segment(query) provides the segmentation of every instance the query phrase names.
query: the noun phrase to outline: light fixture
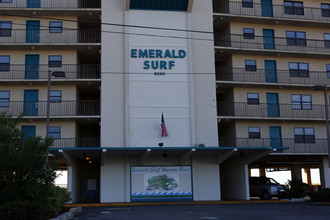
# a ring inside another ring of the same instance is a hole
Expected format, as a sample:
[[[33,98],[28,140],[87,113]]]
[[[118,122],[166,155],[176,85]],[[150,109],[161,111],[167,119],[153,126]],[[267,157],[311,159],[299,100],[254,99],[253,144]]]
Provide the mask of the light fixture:
[[[92,161],[89,161],[89,164],[92,164]]]
[[[84,158],[87,160],[90,160],[90,158],[88,157]]]

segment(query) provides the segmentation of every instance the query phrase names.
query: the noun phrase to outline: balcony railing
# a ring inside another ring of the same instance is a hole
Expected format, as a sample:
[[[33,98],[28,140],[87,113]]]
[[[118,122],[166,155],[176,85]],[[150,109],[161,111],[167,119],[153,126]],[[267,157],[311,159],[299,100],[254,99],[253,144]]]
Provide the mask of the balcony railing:
[[[0,3],[0,8],[52,8],[59,9],[57,8],[64,9],[87,8],[100,8],[101,6],[101,0],[41,0],[37,1],[25,0],[12,0],[12,2],[8,3]]]
[[[47,29],[30,29],[32,30],[26,29],[8,29],[0,31],[0,44],[18,44],[16,43],[25,44],[37,44],[42,43],[42,44],[65,43],[100,43],[100,29],[84,29],[80,30],[72,29],[63,29],[61,33],[52,33]]]
[[[63,64],[59,67],[54,68],[48,66],[50,65],[26,64],[8,65],[0,64],[0,80],[24,79],[29,80],[48,79],[48,75],[49,71],[63,71],[65,75],[63,78],[59,77],[54,78],[54,80],[67,79],[100,79],[100,64]]]
[[[320,153],[324,154],[328,152],[327,141],[326,139],[315,139],[313,143],[295,143],[295,140],[292,138],[284,138],[280,139],[268,138],[253,139],[245,138],[225,138],[219,137],[219,147],[237,147],[258,148],[262,148],[266,147],[271,148],[279,148],[283,147],[285,148],[289,148],[288,150],[284,150],[283,153]]]
[[[258,49],[271,51],[274,50],[288,51],[297,52],[311,52],[326,53],[330,53],[330,41],[319,40],[303,39],[298,39],[278,37],[272,37],[254,36],[254,39],[245,39],[244,35],[232,34],[219,33],[215,33],[214,36],[215,46],[235,48],[244,49]]]
[[[240,102],[230,103],[222,102],[218,102],[218,116],[239,117],[267,117],[272,118],[307,119],[325,119],[325,105],[314,105],[306,103],[302,104],[268,104],[264,103],[256,104],[251,104]]]
[[[50,147],[51,148],[96,148],[100,147],[100,139],[98,138],[62,138],[60,139],[55,139],[53,143]]]
[[[305,7],[301,10],[299,14],[293,14],[289,12],[291,8],[280,5],[271,5],[256,3],[251,3],[251,7],[242,7],[242,3],[240,0],[239,2],[219,0],[213,0],[213,7],[215,13],[222,13],[234,15],[243,15],[257,17],[269,17],[291,19],[311,20],[316,21],[330,21],[330,11],[326,9]]]
[[[227,81],[248,82],[271,83],[295,84],[304,84],[304,85],[308,84],[313,85],[322,84],[327,83],[325,84],[330,84],[330,79],[327,72],[317,71],[309,71],[305,77],[290,76],[290,70],[272,70],[258,69],[255,71],[246,71],[245,68],[228,68],[216,67],[216,79],[219,81]]]
[[[60,102],[50,102],[50,116],[100,116],[100,101],[62,101]],[[0,112],[6,112],[14,116],[17,116],[23,113],[23,116],[32,117],[42,116],[46,116],[47,105],[47,101],[0,101]]]

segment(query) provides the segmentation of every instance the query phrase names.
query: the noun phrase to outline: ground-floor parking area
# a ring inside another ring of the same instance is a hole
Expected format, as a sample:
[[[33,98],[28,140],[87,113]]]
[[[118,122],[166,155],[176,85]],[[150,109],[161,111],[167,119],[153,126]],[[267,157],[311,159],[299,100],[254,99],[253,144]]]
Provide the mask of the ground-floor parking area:
[[[269,220],[273,219],[280,220],[323,220],[321,219],[328,220],[330,217],[330,205],[322,205],[310,203],[253,203],[231,204],[214,204],[192,205],[162,205],[140,206],[127,206],[105,207],[84,207],[82,214],[74,218],[77,220],[109,220],[107,219],[116,220],[153,220],[157,219],[158,220],[202,220],[239,219],[250,220],[265,219]]]

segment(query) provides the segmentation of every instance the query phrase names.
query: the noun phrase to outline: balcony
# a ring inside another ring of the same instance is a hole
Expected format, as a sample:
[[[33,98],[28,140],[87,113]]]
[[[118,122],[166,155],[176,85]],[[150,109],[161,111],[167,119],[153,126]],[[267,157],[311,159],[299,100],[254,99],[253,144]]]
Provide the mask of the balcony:
[[[12,0],[12,2],[10,3],[0,3],[0,8],[29,8],[33,9],[38,8],[44,8],[65,9],[86,8],[101,8],[101,0],[37,0]]]
[[[222,102],[218,102],[217,109],[218,107],[218,117],[230,117],[253,118],[265,118],[269,119],[273,118],[298,119],[307,120],[305,119],[318,120],[325,120],[325,105],[318,105],[304,104],[300,105],[292,104],[268,104],[264,103],[256,104],[250,104],[241,102],[229,103]]]
[[[100,101],[63,101],[59,102],[50,102],[50,117],[85,117],[100,116]],[[46,117],[47,101],[0,101],[0,112],[6,112],[14,116],[17,116],[23,113],[23,117]]]
[[[32,29],[34,30],[26,29],[9,29],[1,31],[0,43],[1,47],[13,45],[18,45],[25,44],[23,45],[54,44],[96,44],[100,43],[100,33],[101,33],[99,29],[85,29],[79,30],[67,29],[63,29],[61,33],[50,33],[48,29]]]
[[[226,68],[216,67],[216,81],[227,81],[246,82],[267,83],[290,84],[314,85],[318,85],[326,83],[326,84],[330,84],[330,79],[327,72],[317,71],[309,71],[307,77],[303,77],[289,76],[291,75],[289,70],[272,70],[258,69],[255,71],[246,71],[245,68]]]
[[[266,147],[273,148],[279,148],[283,147],[288,149],[277,153],[307,153],[324,154],[328,154],[327,139],[315,139],[314,143],[295,143],[295,140],[292,138],[284,138],[280,139],[266,138],[255,139],[243,138],[225,138],[219,137],[219,147],[235,147],[258,148],[262,148]]]
[[[243,16],[262,17],[269,17],[287,19],[318,21],[330,21],[330,11],[326,9],[305,7],[300,9],[299,13],[294,14],[290,12],[291,7],[284,7],[284,5],[269,5],[257,3],[251,3],[250,7],[242,7],[242,1],[238,2],[219,0],[213,0],[214,13],[220,13]]]
[[[48,80],[48,71],[62,71],[65,73],[65,77],[55,77],[51,81],[68,80],[93,79],[100,79],[100,64],[63,64],[59,67],[53,68],[48,65],[32,65],[26,64],[8,65],[2,64],[0,67],[0,81],[8,81],[12,82],[12,80]]]
[[[251,50],[274,51],[288,52],[288,51],[292,52],[301,53],[309,52],[326,54],[330,54],[330,42],[322,40],[299,39],[295,39],[279,37],[272,37],[254,36],[254,39],[244,39],[244,35],[232,34],[219,33],[215,33],[214,36],[215,46],[222,47],[241,49]]]
[[[100,146],[100,139],[98,138],[62,138],[60,139],[55,139],[53,143],[50,147],[51,148],[99,148]]]

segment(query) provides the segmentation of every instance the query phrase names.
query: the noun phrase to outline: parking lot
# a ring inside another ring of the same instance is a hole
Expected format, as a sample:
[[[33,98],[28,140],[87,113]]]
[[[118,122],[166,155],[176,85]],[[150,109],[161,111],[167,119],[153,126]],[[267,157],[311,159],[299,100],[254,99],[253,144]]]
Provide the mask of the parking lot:
[[[321,219],[330,220],[330,206],[324,205],[318,205],[310,203],[244,203],[242,204],[229,204],[195,205],[163,205],[141,206],[100,207],[89,207],[83,208],[83,213],[73,219],[78,220],[127,220],[206,220],[235,219],[254,220],[259,219],[294,220]]]

